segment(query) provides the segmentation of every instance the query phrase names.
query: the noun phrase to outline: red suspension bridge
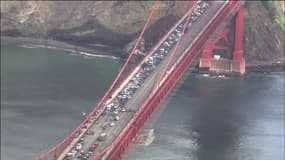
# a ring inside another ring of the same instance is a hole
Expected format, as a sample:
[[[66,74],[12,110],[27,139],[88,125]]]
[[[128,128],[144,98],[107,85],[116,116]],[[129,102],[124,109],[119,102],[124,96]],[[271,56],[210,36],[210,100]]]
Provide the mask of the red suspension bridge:
[[[202,56],[200,59],[200,67],[209,69],[216,72],[236,72],[241,74],[245,74],[245,61],[243,57],[242,41],[243,23],[243,9],[244,1],[189,1],[189,8],[185,13],[156,44],[151,50],[149,49],[143,58],[138,59],[138,54],[139,46],[150,23],[160,6],[159,1],[155,1],[143,28],[129,56],[113,82],[105,94],[93,109],[75,129],[61,141],[56,145],[46,152],[38,156],[35,160],[55,159],[59,160],[68,159],[88,159],[97,160],[101,159],[114,160],[118,160],[136,135],[144,123],[172,89],[176,83],[185,72],[195,57],[202,51]],[[213,57],[212,50],[230,50],[233,54],[232,59],[218,58]],[[234,22],[234,40],[233,45],[229,45],[230,42],[227,37],[229,22]],[[222,39],[227,42],[228,46],[220,46],[216,43]],[[220,33],[215,37],[211,36],[216,32]]]

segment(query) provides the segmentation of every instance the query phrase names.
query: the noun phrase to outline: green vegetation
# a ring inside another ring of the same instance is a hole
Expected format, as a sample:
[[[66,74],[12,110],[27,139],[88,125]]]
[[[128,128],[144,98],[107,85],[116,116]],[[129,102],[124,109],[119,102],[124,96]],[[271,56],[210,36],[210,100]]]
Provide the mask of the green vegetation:
[[[283,31],[285,31],[285,25],[284,27],[285,23],[285,16],[283,15],[278,15],[277,17],[276,15],[275,21],[279,24]]]
[[[284,26],[285,24],[285,17],[281,8],[277,8],[279,7],[275,4],[275,1],[261,1],[263,5],[267,10],[271,19],[275,21],[281,28],[284,32],[285,30]]]

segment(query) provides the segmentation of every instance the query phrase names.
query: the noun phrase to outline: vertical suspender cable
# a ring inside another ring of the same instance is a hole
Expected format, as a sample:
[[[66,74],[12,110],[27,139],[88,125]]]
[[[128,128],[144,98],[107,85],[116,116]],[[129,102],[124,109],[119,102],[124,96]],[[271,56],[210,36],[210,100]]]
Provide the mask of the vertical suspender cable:
[[[188,14],[187,19],[184,25],[183,26],[182,34],[179,38],[173,50],[170,55],[169,59],[167,61],[166,66],[164,66],[162,73],[161,72],[160,76],[156,82],[152,91],[153,92],[158,88],[161,81],[165,74],[165,73],[167,70],[169,66],[172,61],[173,58],[180,43],[182,38],[185,33],[186,28],[188,24],[192,13],[194,8],[196,7],[197,3],[197,1],[193,1],[194,5],[189,9],[189,16]],[[190,5],[191,7],[191,2]]]
[[[75,133],[80,130],[82,126],[86,123],[95,112],[103,103],[110,93],[122,74],[134,53],[134,52],[144,33],[146,29],[150,22],[151,18],[152,18],[154,13],[157,9],[158,7],[159,1],[155,1],[150,13],[140,34],[131,52],[128,58],[121,69],[120,70],[115,79],[107,91],[101,99],[93,109],[78,126],[69,134],[61,141],[56,145],[46,152],[45,152],[37,157],[36,156],[36,160],[42,160],[46,158],[56,151],[65,143],[72,138]]]

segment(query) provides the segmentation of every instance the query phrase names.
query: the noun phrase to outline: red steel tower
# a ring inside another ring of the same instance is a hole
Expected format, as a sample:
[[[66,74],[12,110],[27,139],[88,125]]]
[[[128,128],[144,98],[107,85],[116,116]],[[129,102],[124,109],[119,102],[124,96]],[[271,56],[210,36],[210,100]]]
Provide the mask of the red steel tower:
[[[219,72],[234,72],[242,74],[246,73],[245,72],[245,61],[243,55],[243,27],[244,9],[242,5],[235,16],[235,23],[234,44],[232,52],[233,54],[233,58],[231,59],[221,58],[217,58],[213,57],[213,50],[227,50],[227,51],[231,50],[231,47],[227,46],[219,45],[217,45],[218,42],[223,39],[229,45],[229,41],[227,35],[230,29],[227,27],[220,32],[216,38],[209,42],[207,44],[202,52],[202,58],[201,56],[199,67],[202,68],[209,68],[210,71]]]

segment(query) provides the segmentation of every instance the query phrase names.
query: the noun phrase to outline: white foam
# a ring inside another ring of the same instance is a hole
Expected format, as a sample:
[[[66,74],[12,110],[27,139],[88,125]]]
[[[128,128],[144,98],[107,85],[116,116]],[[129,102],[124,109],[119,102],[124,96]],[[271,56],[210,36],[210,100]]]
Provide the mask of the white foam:
[[[72,49],[63,48],[59,48],[52,46],[44,45],[40,45],[28,44],[26,45],[21,45],[21,47],[28,48],[41,48],[56,49],[60,49],[74,53],[78,53],[79,55],[83,55],[89,57],[97,57],[102,58],[115,59],[119,59],[119,57],[112,56],[108,55],[104,55],[89,53],[81,51],[72,50]],[[73,55],[77,55],[75,54],[70,54]]]
[[[39,48],[37,46],[29,45],[22,45],[19,47],[28,48]]]

